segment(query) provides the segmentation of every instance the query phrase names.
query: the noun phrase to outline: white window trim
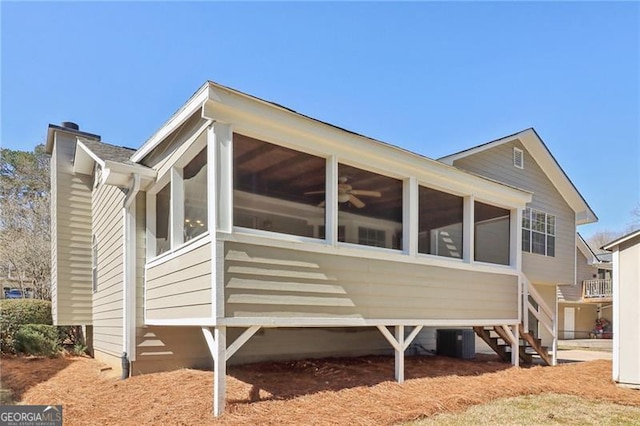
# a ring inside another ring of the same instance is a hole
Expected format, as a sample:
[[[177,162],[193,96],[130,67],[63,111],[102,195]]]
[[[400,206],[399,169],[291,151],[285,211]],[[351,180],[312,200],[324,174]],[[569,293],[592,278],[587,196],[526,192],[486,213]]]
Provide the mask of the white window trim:
[[[528,231],[529,235],[529,245],[528,250],[522,250],[525,252],[534,255],[538,255],[548,257],[555,257],[555,240],[554,243],[554,255],[552,256],[548,254],[548,237],[550,236],[556,239],[557,216],[534,208],[527,207],[522,212],[521,227],[522,231]],[[537,253],[532,251],[533,245],[533,239],[532,237],[533,233],[543,234],[545,236],[544,253]],[[545,229],[544,233],[532,229],[532,222],[533,212],[544,215],[544,223]],[[549,217],[554,217],[554,233],[550,234],[548,231]],[[529,228],[525,227],[523,222],[527,214],[528,211]],[[522,247],[522,242],[519,246]]]

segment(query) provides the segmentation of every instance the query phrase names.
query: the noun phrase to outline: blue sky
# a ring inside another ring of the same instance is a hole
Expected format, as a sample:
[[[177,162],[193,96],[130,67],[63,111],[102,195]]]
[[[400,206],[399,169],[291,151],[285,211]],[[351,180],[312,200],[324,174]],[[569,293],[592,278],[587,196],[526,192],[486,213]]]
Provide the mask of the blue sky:
[[[208,79],[283,105],[322,120],[436,158],[533,126],[601,220],[598,224],[580,227],[586,237],[600,229],[623,230],[631,220],[630,211],[640,200],[640,5],[634,2],[618,3],[573,2],[505,3],[432,2],[418,3],[255,3],[7,2],[1,2],[1,146],[28,151],[44,140],[48,123],[75,121],[84,130],[102,135],[105,142],[137,148]]]

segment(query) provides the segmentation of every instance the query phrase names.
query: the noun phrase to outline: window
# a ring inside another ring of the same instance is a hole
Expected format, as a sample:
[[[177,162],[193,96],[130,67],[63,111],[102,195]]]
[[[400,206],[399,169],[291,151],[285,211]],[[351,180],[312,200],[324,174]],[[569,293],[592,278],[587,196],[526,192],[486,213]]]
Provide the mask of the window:
[[[534,209],[526,208],[523,213],[522,230],[522,251],[533,253],[554,257],[555,255],[555,216]]]
[[[422,253],[455,258],[462,258],[463,250],[463,198],[427,187],[419,186],[419,223],[418,252]]]
[[[97,240],[95,234],[92,237],[92,288],[94,293],[98,292],[97,291],[98,285],[97,279],[98,281],[97,271],[98,273],[98,247]]]
[[[286,234],[313,238],[319,227],[325,225],[325,203],[326,159],[238,134],[233,134],[234,204],[234,225],[239,226]]]
[[[522,169],[524,168],[524,153],[521,149],[514,147],[513,150],[513,163],[515,167]]]
[[[508,265],[510,256],[510,214],[509,210],[475,201],[474,208],[474,227],[475,233],[474,244],[475,260],[477,261]]]
[[[207,231],[207,159],[207,149],[205,148],[183,168],[184,214],[184,242],[188,241],[201,234]]]
[[[156,240],[156,255],[159,255],[171,249],[170,228],[170,209],[171,197],[170,184],[166,184],[156,195],[156,209],[155,213],[156,223],[156,228],[155,232]]]
[[[338,224],[345,227],[345,241],[349,243],[374,246],[395,249],[402,249],[403,184],[400,180],[343,164],[338,164],[338,186],[337,190],[338,206]]]

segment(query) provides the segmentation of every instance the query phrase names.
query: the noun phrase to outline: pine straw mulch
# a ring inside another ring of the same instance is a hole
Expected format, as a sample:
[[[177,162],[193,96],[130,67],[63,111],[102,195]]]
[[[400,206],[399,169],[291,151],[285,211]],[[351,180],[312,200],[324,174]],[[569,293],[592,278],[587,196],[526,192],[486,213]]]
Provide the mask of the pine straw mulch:
[[[603,360],[549,367],[511,368],[492,357],[484,357],[471,361],[430,356],[426,357],[406,357],[406,382],[400,385],[393,381],[393,357],[371,357],[264,363],[229,367],[226,414],[219,419],[212,418],[212,372],[187,369],[139,376],[122,381],[100,372],[101,363],[89,358],[36,359],[2,358],[2,385],[13,390],[15,398],[29,404],[63,404],[66,425],[109,424],[323,424],[379,425],[397,423],[445,412],[461,411],[472,405],[481,404],[500,398],[547,393],[565,394],[626,405],[640,406],[640,392],[616,387],[611,380],[611,362]]]

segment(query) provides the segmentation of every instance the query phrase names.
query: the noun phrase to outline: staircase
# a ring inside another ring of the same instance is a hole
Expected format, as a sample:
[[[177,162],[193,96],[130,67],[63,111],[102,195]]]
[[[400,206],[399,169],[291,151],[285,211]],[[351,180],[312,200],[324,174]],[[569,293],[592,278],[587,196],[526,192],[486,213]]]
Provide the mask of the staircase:
[[[556,365],[557,339],[557,322],[555,305],[553,310],[549,307],[541,296],[523,273],[521,277],[522,290],[521,322],[518,326],[518,357],[525,364],[531,364],[536,354],[547,365]],[[475,333],[505,361],[509,362],[513,361],[511,352],[513,347],[512,343],[516,336],[507,326],[494,326],[492,327],[473,327]],[[535,337],[529,326],[529,312],[535,317],[542,328],[546,329],[551,334],[553,344],[550,352],[548,347],[541,344],[541,339]]]
[[[547,346],[542,346],[541,339],[535,338],[533,334],[524,331],[523,325],[519,323],[519,350],[518,354],[521,362],[524,364],[533,364],[533,355],[538,355],[543,362],[547,365],[554,365]],[[505,333],[501,326],[493,327],[473,327],[476,334],[490,347],[496,352],[503,361],[507,362],[511,362],[511,354],[512,346],[509,342],[511,341],[510,337]]]

